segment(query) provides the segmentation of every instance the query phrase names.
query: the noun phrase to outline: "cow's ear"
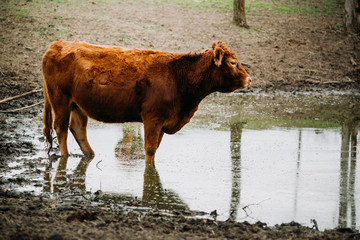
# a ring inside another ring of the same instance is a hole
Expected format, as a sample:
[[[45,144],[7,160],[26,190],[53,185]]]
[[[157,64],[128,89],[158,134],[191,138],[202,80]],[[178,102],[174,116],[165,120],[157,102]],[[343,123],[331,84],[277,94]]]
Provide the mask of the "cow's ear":
[[[216,46],[214,49],[214,61],[216,66],[220,67],[222,63],[222,58],[223,60],[224,53],[223,49],[220,46]]]

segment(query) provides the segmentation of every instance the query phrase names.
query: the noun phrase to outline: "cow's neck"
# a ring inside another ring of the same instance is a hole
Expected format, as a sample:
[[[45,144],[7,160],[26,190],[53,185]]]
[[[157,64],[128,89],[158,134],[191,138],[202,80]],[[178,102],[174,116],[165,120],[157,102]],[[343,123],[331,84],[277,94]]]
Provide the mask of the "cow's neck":
[[[212,64],[213,56],[211,51],[198,54],[190,54],[182,56],[178,61],[180,62],[176,64],[178,73],[178,89],[181,100],[182,108],[182,114],[187,115],[193,115],[196,110],[199,103],[208,95],[213,92],[213,88],[211,76],[212,71],[211,68],[215,66]]]
[[[182,97],[188,97],[195,101],[200,101],[212,92],[213,87],[211,79],[211,68],[215,66],[212,63],[213,58],[211,52],[204,52],[197,54],[189,54],[185,55],[179,59],[180,63],[177,64],[179,73],[177,81],[178,81],[178,88],[179,92]]]

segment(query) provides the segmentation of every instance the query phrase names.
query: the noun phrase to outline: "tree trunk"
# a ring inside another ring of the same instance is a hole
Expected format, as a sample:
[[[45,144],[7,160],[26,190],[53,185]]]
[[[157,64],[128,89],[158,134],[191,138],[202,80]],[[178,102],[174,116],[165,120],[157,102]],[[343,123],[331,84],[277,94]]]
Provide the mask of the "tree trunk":
[[[245,9],[245,0],[234,0],[234,8],[233,19],[235,23],[236,24],[240,26],[247,27],[248,27],[246,20]]]
[[[346,28],[348,33],[355,33],[360,32],[360,0],[345,0],[345,18]]]

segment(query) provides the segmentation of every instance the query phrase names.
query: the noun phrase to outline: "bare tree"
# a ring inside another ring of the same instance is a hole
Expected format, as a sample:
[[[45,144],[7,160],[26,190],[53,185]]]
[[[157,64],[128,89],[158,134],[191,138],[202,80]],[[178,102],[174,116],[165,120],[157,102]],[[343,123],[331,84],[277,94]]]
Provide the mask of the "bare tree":
[[[347,32],[352,33],[360,32],[360,0],[345,0],[345,20]]]
[[[246,20],[245,9],[245,0],[234,0],[233,21],[234,19],[235,24],[240,25],[238,26],[248,27]]]

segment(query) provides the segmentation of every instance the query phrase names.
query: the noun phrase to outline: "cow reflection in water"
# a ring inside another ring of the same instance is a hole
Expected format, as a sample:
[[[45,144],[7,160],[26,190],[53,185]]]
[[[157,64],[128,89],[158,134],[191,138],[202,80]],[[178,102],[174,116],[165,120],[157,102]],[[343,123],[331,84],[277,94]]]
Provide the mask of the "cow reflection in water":
[[[166,210],[175,210],[186,211],[190,209],[188,207],[176,193],[171,190],[164,189],[160,180],[160,177],[153,163],[146,163],[144,174],[144,178],[142,202],[142,206]],[[143,165],[143,160],[145,156],[143,148],[143,139],[141,135],[142,128],[133,124],[123,124],[123,138],[118,143],[115,149],[115,155],[122,165],[133,166],[138,163]]]
[[[69,190],[75,191],[78,190],[82,192],[86,190],[85,180],[86,176],[86,171],[90,162],[92,161],[93,157],[82,157],[79,163],[74,171],[72,175],[67,175],[66,169],[67,165],[68,157],[61,157],[59,160],[59,164],[53,182],[51,176],[52,162],[51,160],[45,172],[44,180],[45,180],[43,191],[46,192],[55,192],[53,193]],[[52,189],[51,187],[52,184]]]
[[[189,211],[189,208],[175,192],[163,188],[159,175],[153,163],[146,163],[144,174],[144,178],[142,202],[141,206],[165,210]],[[51,159],[46,171],[44,178],[45,182],[43,189],[44,192],[54,192],[52,193],[71,191],[78,191],[82,192],[86,191],[86,172],[89,165],[93,158],[89,157],[83,157],[72,174],[67,174],[67,165],[68,157],[60,157],[57,169],[54,179],[53,180],[51,174],[53,162]],[[141,128],[130,124],[123,126],[123,138],[120,140],[115,149],[115,155],[122,165],[130,166],[134,166],[138,163],[143,164],[144,155],[143,144],[143,140],[141,134]],[[128,195],[110,194],[116,199],[125,199],[130,202],[135,202],[138,200],[134,197],[128,198]],[[106,197],[112,197],[107,194]]]
[[[142,128],[139,125],[137,126],[133,124],[123,124],[123,137],[118,143],[115,149],[115,157],[122,163],[126,163],[132,165],[134,165],[136,160],[142,160],[141,164],[145,156],[143,148],[143,139],[141,135]]]
[[[143,198],[142,197],[143,206],[159,209],[169,210],[173,210],[188,211],[189,208],[176,193],[171,190],[164,189],[162,186],[159,175],[153,163],[147,163],[146,166],[144,175]]]

